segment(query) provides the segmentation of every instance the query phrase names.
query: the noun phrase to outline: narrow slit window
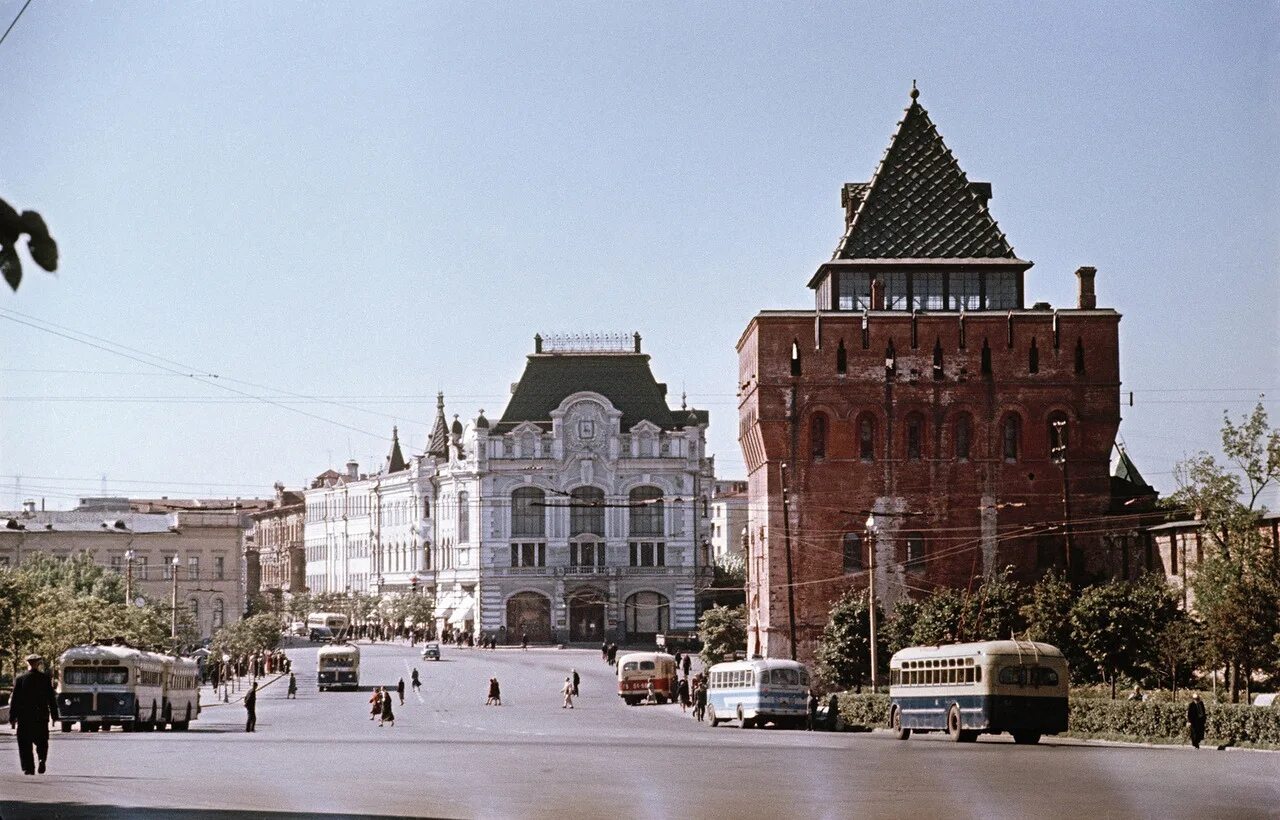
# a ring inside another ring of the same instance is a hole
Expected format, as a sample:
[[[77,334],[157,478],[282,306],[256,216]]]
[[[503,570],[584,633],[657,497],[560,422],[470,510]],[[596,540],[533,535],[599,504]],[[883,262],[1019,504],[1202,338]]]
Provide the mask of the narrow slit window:
[[[1005,417],[1003,428],[1003,455],[1006,462],[1017,462],[1019,457],[1021,430],[1020,418],[1013,413]]]
[[[827,419],[824,413],[815,413],[810,422],[811,454],[813,461],[826,459],[827,449]]]
[[[1039,369],[1039,352],[1036,339],[1033,337],[1028,355],[1028,367],[1029,373],[1034,374],[1038,373]]]
[[[847,374],[847,353],[843,338],[840,338],[836,352],[836,370],[838,374],[843,375]]]
[[[1078,336],[1074,354],[1074,367],[1076,375],[1085,373],[1085,362],[1084,347],[1082,338]]]
[[[961,415],[956,420],[954,428],[954,453],[957,461],[966,462],[970,459],[972,432],[972,423],[969,415]]]
[[[802,373],[800,348],[798,342],[793,340],[791,348],[790,371],[792,377],[799,377]]]
[[[984,337],[981,353],[981,373],[988,376],[992,374],[992,368],[991,351],[988,340]]]
[[[859,456],[862,461],[873,461],[875,457],[875,420],[869,416],[863,416],[860,420],[858,425],[859,437]]]
[[[943,354],[940,338],[936,338],[933,350],[932,373],[934,381],[941,381],[944,377]]]

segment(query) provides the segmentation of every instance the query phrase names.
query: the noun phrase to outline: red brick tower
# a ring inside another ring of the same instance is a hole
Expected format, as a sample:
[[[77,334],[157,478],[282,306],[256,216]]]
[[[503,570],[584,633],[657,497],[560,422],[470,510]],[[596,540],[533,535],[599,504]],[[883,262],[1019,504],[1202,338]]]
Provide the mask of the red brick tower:
[[[963,587],[1008,565],[1021,579],[1033,579],[1055,565],[1078,577],[1103,572],[1100,523],[1111,504],[1109,460],[1119,423],[1118,312],[1096,308],[1093,267],[1078,269],[1079,301],[1074,309],[1052,309],[1046,302],[1024,307],[1024,276],[1033,263],[1018,258],[988,210],[991,185],[968,180],[913,92],[911,103],[870,182],[845,184],[842,195],[847,227],[834,255],[808,282],[817,297],[814,311],[763,311],[752,319],[739,341],[740,440],[749,472],[749,650],[766,656],[810,658],[832,604],[847,588],[866,586],[873,556],[878,597],[884,605],[946,585]]]

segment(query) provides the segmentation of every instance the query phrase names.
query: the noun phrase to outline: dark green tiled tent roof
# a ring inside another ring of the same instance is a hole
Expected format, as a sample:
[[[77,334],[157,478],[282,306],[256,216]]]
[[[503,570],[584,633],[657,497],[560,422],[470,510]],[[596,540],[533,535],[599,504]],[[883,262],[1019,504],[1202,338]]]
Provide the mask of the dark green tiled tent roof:
[[[989,186],[971,184],[913,91],[913,99],[870,183],[848,184],[844,190],[846,208],[849,214],[847,231],[833,258],[838,259],[1018,259],[988,209]]]
[[[701,423],[706,423],[706,413],[701,411],[672,410],[667,406],[664,391],[651,373],[648,354],[566,354],[530,354],[525,370],[501,419],[494,427],[493,433],[504,433],[522,422],[533,422],[550,429],[552,411],[558,408],[565,398],[577,392],[589,391],[604,395],[622,413],[621,428],[624,433],[643,420],[647,420],[663,429],[675,429],[687,426],[689,412],[698,413]]]

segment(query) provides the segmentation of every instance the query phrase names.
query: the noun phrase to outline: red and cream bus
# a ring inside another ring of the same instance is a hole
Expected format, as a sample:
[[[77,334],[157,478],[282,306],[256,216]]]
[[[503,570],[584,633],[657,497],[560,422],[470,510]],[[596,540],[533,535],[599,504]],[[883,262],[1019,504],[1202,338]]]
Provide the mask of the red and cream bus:
[[[649,683],[652,681],[656,699],[660,704],[674,700],[677,686],[675,662],[673,656],[658,652],[638,652],[621,655],[617,660],[618,694],[629,705],[641,704],[647,697]]]

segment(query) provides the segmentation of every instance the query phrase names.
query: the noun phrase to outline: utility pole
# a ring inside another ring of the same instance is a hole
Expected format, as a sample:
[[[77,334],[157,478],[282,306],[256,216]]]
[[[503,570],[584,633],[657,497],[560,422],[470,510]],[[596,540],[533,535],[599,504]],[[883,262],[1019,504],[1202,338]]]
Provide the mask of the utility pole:
[[[171,574],[172,578],[171,605],[171,637],[175,642],[175,648],[178,635],[178,570],[180,563],[180,558],[176,553],[172,559],[172,570]]]
[[[125,594],[126,602],[126,607],[133,607],[133,562],[136,556],[135,552],[131,549],[127,549],[123,556],[126,563]]]
[[[1064,516],[1064,533],[1066,566],[1068,579],[1073,579],[1072,563],[1073,541],[1072,535],[1067,444],[1067,420],[1059,419],[1053,422],[1057,444],[1051,451],[1052,459],[1061,467],[1062,477],[1062,500]]]
[[[866,530],[868,539],[869,555],[869,629],[870,649],[871,683],[873,693],[877,692],[878,676],[877,672],[878,664],[877,637],[878,628],[876,591],[875,587],[876,569],[875,557],[876,553],[876,522],[874,512],[868,516],[866,523]]]

